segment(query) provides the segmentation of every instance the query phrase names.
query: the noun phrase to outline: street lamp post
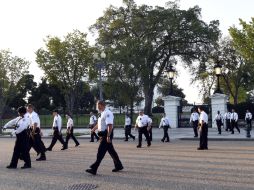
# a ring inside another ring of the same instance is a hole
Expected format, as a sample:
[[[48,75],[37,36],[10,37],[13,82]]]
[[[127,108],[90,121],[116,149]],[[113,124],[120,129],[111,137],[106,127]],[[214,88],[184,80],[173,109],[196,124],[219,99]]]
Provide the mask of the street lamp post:
[[[98,53],[95,53],[93,56],[93,57],[96,62],[97,60],[96,66],[99,71],[99,97],[102,102],[103,99],[103,94],[102,79],[102,71],[104,67],[105,66],[103,61],[106,57],[106,56],[105,52],[101,52],[100,56]]]
[[[223,94],[222,90],[220,88],[220,77],[222,73],[222,66],[218,63],[217,63],[214,68],[216,76],[217,76],[217,88],[214,93],[214,94],[219,93],[219,94]]]
[[[167,68],[167,73],[168,77],[170,80],[170,90],[169,95],[173,95],[173,81],[175,74],[175,69],[174,71],[173,67],[171,63],[168,69]]]

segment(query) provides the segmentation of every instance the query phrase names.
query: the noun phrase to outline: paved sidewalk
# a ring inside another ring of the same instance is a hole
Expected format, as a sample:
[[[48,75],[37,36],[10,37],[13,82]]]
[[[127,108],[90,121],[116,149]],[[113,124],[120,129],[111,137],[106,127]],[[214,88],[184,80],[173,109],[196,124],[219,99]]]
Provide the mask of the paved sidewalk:
[[[213,128],[209,128],[209,132],[208,134],[209,140],[239,140],[254,141],[254,132],[252,131],[251,130],[252,138],[246,138],[246,131],[243,129],[241,129],[241,133],[235,132],[234,136],[230,132],[222,131],[222,135],[218,135],[217,129]],[[184,140],[197,140],[197,138],[193,138],[193,130],[190,128],[178,128],[176,129],[169,129],[169,132],[171,140],[179,139]],[[158,140],[162,139],[163,133],[163,129],[153,128],[153,139]],[[125,137],[124,133],[124,129],[123,129],[118,128],[114,129],[114,138],[119,139],[124,139]],[[77,137],[79,138],[83,138],[87,139],[90,138],[90,130],[88,129],[75,129],[76,134],[77,133],[82,133],[87,135],[84,135]],[[51,135],[53,130],[49,129],[43,129],[44,138],[49,138],[49,135]],[[132,132],[136,137],[138,136],[138,132],[133,129]],[[12,130],[7,130],[8,133]],[[8,135],[4,137],[11,137]]]
[[[145,147],[141,149],[136,148],[136,141],[124,142],[121,140],[115,140],[114,144],[125,168],[122,172],[112,174],[113,162],[107,153],[100,167],[97,176],[92,176],[86,173],[85,169],[89,167],[95,159],[98,147],[98,143],[90,143],[85,139],[80,139],[81,146],[76,148],[71,140],[69,149],[65,151],[61,151],[60,143],[57,143],[52,152],[47,152],[47,162],[35,162],[36,155],[34,151],[31,151],[32,169],[24,170],[19,169],[15,170],[9,170],[5,168],[10,161],[13,149],[14,142],[14,138],[0,138],[0,190],[71,190],[69,186],[81,184],[89,184],[98,186],[95,190],[253,190],[254,186],[254,149],[253,142],[221,142],[213,141],[209,142],[209,151],[196,151],[198,142],[192,141],[183,141],[175,140],[171,143],[154,142],[150,148]],[[45,145],[49,145],[50,139],[44,139]],[[19,167],[24,164],[21,160]]]

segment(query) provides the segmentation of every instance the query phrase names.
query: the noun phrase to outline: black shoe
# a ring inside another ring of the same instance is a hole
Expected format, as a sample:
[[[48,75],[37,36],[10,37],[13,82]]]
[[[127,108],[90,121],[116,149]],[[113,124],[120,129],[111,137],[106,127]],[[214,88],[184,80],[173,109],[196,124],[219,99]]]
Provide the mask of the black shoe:
[[[52,151],[52,149],[50,148],[46,148],[46,151]]]
[[[196,149],[198,150],[203,150],[205,149],[200,147],[198,148]]]
[[[37,159],[35,160],[37,161],[46,161],[46,157],[41,157]]]
[[[170,142],[170,140],[166,140],[168,141],[164,141],[166,142]]]
[[[123,170],[124,168],[122,165],[121,167],[113,169],[112,172],[117,172]]]
[[[194,138],[197,138],[199,136],[195,135]]]
[[[208,147],[207,147],[205,148],[204,149],[204,150],[208,150]]]
[[[77,147],[81,144],[76,144],[75,147]]]
[[[150,147],[151,146],[151,142],[150,144],[147,144],[147,147]]]
[[[86,172],[92,174],[92,175],[96,175],[96,171],[95,171],[92,169],[87,169]]]
[[[24,166],[20,168],[22,169],[26,169],[31,168],[31,166],[24,165]]]
[[[89,141],[92,142],[94,142],[94,140]],[[98,140],[97,139],[97,141],[98,141]]]
[[[141,148],[141,145],[137,145],[137,148]]]
[[[128,141],[126,138],[124,141]]]
[[[135,135],[133,138],[133,141],[135,141]]]
[[[5,168],[10,169],[16,169],[17,167],[9,165]]]
[[[69,148],[66,147],[64,147],[60,150],[65,150]]]

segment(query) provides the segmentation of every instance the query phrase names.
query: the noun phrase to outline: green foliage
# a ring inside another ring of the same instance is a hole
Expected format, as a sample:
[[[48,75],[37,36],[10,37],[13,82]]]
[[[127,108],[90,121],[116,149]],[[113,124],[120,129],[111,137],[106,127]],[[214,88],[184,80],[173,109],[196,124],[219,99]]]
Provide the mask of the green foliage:
[[[107,52],[111,55],[111,65],[110,69],[114,67],[121,71],[126,69],[128,73],[135,77],[136,84],[142,88],[145,98],[145,110],[146,114],[151,113],[151,107],[154,93],[154,89],[161,77],[166,67],[176,58],[181,58],[185,63],[190,64],[201,57],[204,52],[209,51],[211,45],[217,41],[219,34],[218,21],[212,21],[209,25],[201,20],[201,10],[198,6],[185,10],[181,10],[176,3],[168,4],[168,7],[152,7],[145,5],[137,6],[133,0],[125,0],[123,6],[118,8],[112,6],[108,8],[103,16],[98,19],[96,23],[91,28],[93,31],[98,32],[97,44],[105,47]]]
[[[56,84],[62,90],[66,100],[67,108],[71,113],[74,109],[75,102],[78,96],[79,90],[79,84],[83,79],[84,77],[88,78],[90,68],[92,64],[92,53],[93,49],[90,47],[86,38],[87,35],[77,30],[66,35],[63,40],[57,37],[48,37],[45,41],[46,49],[40,48],[36,53],[37,57],[36,60],[40,67],[45,73],[46,78],[51,82],[49,83]]]

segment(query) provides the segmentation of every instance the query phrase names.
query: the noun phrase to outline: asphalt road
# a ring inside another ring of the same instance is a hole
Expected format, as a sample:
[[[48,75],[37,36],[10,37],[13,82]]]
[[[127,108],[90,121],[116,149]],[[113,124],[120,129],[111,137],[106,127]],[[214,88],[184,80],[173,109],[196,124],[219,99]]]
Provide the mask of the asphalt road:
[[[47,153],[47,162],[35,162],[36,157],[35,153],[31,150],[32,165],[32,169],[23,170],[19,169],[15,170],[9,170],[4,167],[9,164],[13,149],[14,139],[6,139],[2,138],[0,141],[0,190],[68,190],[68,187],[75,184],[93,184],[99,186],[95,189],[106,190],[137,190],[158,190],[160,189],[167,190],[249,190],[254,189],[254,143],[250,141],[243,142],[241,141],[234,142],[226,141],[215,141],[209,142],[209,151],[197,151],[197,141],[184,141],[176,140],[171,143],[167,143],[154,142],[150,148],[145,147],[141,149],[135,149],[136,142],[130,141],[126,143],[121,140],[115,140],[114,143],[125,168],[122,172],[112,174],[113,162],[109,155],[107,154],[98,171],[98,175],[94,177],[84,172],[95,159],[98,143],[89,143],[88,140],[80,140],[82,146],[75,148],[72,142],[69,149],[65,151],[60,150],[60,144],[57,145],[52,152]],[[47,145],[51,142],[45,139],[45,144]],[[21,160],[18,167],[23,165]]]

